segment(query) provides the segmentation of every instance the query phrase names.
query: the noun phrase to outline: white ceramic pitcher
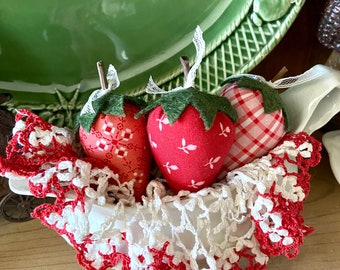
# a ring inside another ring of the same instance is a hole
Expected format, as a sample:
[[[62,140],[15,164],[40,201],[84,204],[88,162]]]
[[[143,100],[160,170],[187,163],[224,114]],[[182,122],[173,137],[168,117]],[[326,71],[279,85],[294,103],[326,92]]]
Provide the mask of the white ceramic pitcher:
[[[281,97],[286,105],[288,113],[292,121],[293,133],[304,131],[310,134],[323,126],[336,114],[340,111],[340,72],[322,65],[316,65],[302,75],[283,79],[280,83],[284,83],[284,82],[297,80],[291,83],[294,85],[281,94]]]
[[[273,83],[279,85],[283,85],[291,83],[293,85],[280,95],[286,105],[288,115],[289,113],[292,123],[293,133],[304,131],[310,134],[323,126],[336,114],[340,111],[340,72],[322,65],[317,65],[299,76],[283,79]],[[329,154],[330,164],[334,175],[340,184],[340,130],[336,130],[324,134],[323,139],[323,143]]]

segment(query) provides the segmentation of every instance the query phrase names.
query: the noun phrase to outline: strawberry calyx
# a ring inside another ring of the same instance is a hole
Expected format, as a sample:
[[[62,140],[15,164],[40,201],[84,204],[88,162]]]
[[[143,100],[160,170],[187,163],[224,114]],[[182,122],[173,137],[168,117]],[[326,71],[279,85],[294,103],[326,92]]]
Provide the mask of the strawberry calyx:
[[[97,116],[100,113],[117,116],[126,116],[124,106],[125,103],[131,103],[139,107],[145,107],[145,102],[139,98],[135,97],[125,96],[112,91],[119,87],[120,83],[117,72],[113,65],[109,64],[108,73],[106,76],[104,69],[104,65],[102,61],[97,61],[97,67],[100,81],[101,85],[101,89],[93,91],[88,100],[85,104],[80,113],[76,121],[75,129],[73,130],[78,130],[80,124],[84,130],[89,134],[91,127]]]
[[[146,93],[153,94],[162,94],[162,96],[151,103],[134,116],[137,117],[153,109],[158,106],[161,106],[166,116],[169,121],[170,125],[174,124],[179,118],[188,106],[193,106],[198,112],[204,124],[205,129],[208,130],[212,127],[217,113],[221,112],[228,116],[236,124],[238,117],[236,111],[232,106],[229,100],[223,97],[196,90],[194,81],[196,74],[204,55],[205,47],[205,43],[203,38],[202,31],[198,25],[195,31],[193,40],[196,50],[196,58],[192,67],[190,68],[188,57],[184,56],[180,58],[183,67],[184,75],[184,85],[175,88],[169,91],[165,91],[158,87],[150,77],[148,85],[146,89]]]
[[[199,91],[194,88],[190,87],[190,88],[183,89],[176,91],[171,91],[162,96],[151,103],[144,108],[136,114],[136,118],[158,106],[161,106],[171,125],[181,116],[187,106],[192,105],[198,111],[203,122],[206,130],[209,130],[212,126],[216,116],[217,112],[222,112],[226,114],[234,123],[237,122],[237,114],[235,110],[232,106],[229,100],[223,97]]]
[[[89,133],[92,125],[96,118],[99,113],[110,115],[121,116],[126,116],[124,106],[125,103],[131,103],[135,105],[140,108],[144,108],[146,104],[145,101],[139,98],[135,97],[122,95],[110,92],[106,94],[93,101],[92,102],[92,107],[94,112],[85,113],[78,116],[78,125],[81,125],[84,130]]]
[[[225,80],[221,85],[228,83],[237,83],[238,88],[246,88],[250,90],[259,91],[261,92],[264,104],[264,112],[267,114],[280,110],[282,110],[285,122],[285,128],[288,132],[291,128],[291,124],[290,119],[284,104],[278,92],[272,87],[268,84],[263,81],[256,79],[256,76],[244,75],[239,75],[237,76],[233,76]]]

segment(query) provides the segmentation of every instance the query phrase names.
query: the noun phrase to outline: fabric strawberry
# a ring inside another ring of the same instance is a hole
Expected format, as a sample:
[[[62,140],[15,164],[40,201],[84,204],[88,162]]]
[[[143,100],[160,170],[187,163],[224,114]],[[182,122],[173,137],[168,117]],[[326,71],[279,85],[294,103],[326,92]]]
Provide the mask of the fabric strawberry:
[[[237,117],[236,113],[228,100],[222,97],[202,92],[197,90],[193,87],[195,74],[203,55],[204,43],[199,27],[195,32],[194,41],[197,51],[196,63],[187,73],[184,86],[172,90],[168,92],[162,90],[155,85],[151,78],[147,90],[148,93],[161,93],[165,95],[150,104],[137,115],[150,111],[148,118],[147,129],[152,152],[155,160],[164,177],[173,191],[177,193],[181,190],[185,190],[194,192],[211,185],[216,178],[234,140],[234,123]],[[188,67],[184,69],[187,71]]]
[[[87,156],[101,160],[107,164],[119,174],[119,179],[120,183],[133,181],[134,194],[137,201],[140,201],[142,196],[145,192],[150,172],[151,154],[146,129],[146,119],[143,117],[137,119],[133,116],[139,112],[140,108],[145,102],[135,98],[112,93],[111,90],[119,87],[119,81],[114,67],[110,64],[108,77],[109,85],[106,82],[103,75],[101,75],[102,89],[93,92],[80,114],[79,120],[79,139]],[[99,70],[101,70],[101,62],[98,63]]]
[[[235,126],[235,141],[231,148],[230,152],[225,161],[223,167],[223,171],[228,171],[241,166],[250,162],[256,158],[260,157],[268,153],[282,138],[289,129],[289,120],[285,112],[284,106],[277,91],[259,77],[251,75],[239,75],[228,78],[223,84],[226,84],[221,91],[221,95],[227,98],[234,107],[238,115],[238,121]]]

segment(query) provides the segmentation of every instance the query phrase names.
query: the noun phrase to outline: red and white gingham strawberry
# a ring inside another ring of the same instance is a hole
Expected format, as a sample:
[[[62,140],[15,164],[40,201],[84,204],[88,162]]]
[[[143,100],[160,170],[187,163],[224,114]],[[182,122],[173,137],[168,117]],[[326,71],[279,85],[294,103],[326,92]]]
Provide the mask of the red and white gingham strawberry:
[[[185,70],[187,74],[184,86],[172,90],[168,92],[164,91],[157,87],[151,78],[147,89],[147,93],[163,93],[164,95],[143,109],[139,114],[152,110],[148,117],[147,129],[152,152],[155,160],[164,177],[167,181],[172,190],[176,193],[182,190],[197,191],[212,184],[216,178],[234,140],[234,121],[236,121],[237,116],[229,101],[223,97],[202,92],[197,90],[192,86],[195,73],[201,59],[202,52],[204,45],[199,27],[195,32],[194,42],[198,51],[195,64],[191,70],[185,65]]]
[[[101,160],[110,166],[119,176],[120,183],[133,181],[134,194],[137,201],[141,201],[141,196],[145,193],[150,172],[151,154],[146,129],[146,119],[143,117],[137,119],[133,116],[139,112],[142,101],[138,99],[113,93],[110,90],[119,86],[119,81],[114,67],[110,64],[108,77],[111,84],[109,87],[101,75],[102,89],[94,91],[83,109],[79,118],[79,139],[87,156]],[[99,68],[101,70],[100,62],[98,62]]]
[[[229,83],[221,90],[221,95],[227,98],[231,103],[235,109],[238,115],[238,121],[235,126],[235,141],[231,148],[230,152],[225,161],[223,167],[223,171],[228,171],[241,166],[250,162],[256,158],[260,157],[268,153],[282,138],[290,127],[285,113],[284,106],[278,92],[257,76],[249,75],[239,75],[237,76],[232,76],[223,83]]]

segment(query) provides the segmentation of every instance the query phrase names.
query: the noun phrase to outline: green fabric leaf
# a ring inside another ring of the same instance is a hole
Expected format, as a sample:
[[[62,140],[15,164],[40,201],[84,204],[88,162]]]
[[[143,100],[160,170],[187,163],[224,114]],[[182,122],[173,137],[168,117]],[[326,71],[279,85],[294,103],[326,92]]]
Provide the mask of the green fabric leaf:
[[[97,115],[96,113],[85,113],[87,114],[79,115],[78,121],[80,126],[88,133],[89,133],[91,128],[92,124],[94,121]]]
[[[202,120],[206,129],[206,130],[210,129],[215,119],[217,112],[222,112],[226,114],[233,122],[237,122],[237,114],[235,110],[227,98],[202,92],[199,91],[193,88],[190,88],[181,90],[167,93],[147,106],[138,113],[136,117],[151,110],[160,104],[169,121],[171,125],[178,119],[188,105],[194,106],[200,114]]]
[[[90,132],[91,127],[96,118],[99,113],[102,113],[110,115],[125,116],[124,105],[127,102],[132,103],[140,107],[145,107],[145,102],[139,98],[135,97],[126,96],[109,92],[96,100],[92,102],[92,106],[96,113],[87,113],[82,115],[78,117],[78,125],[81,125],[86,132]]]
[[[261,92],[264,104],[264,112],[268,114],[282,109],[285,122],[285,128],[287,131],[291,129],[291,123],[284,104],[279,94],[276,90],[266,83],[258,80],[254,78],[248,76],[244,76],[240,75],[232,78],[231,80],[227,80],[222,83],[233,82],[237,82],[238,87],[242,88],[246,88],[252,90],[257,90]]]

